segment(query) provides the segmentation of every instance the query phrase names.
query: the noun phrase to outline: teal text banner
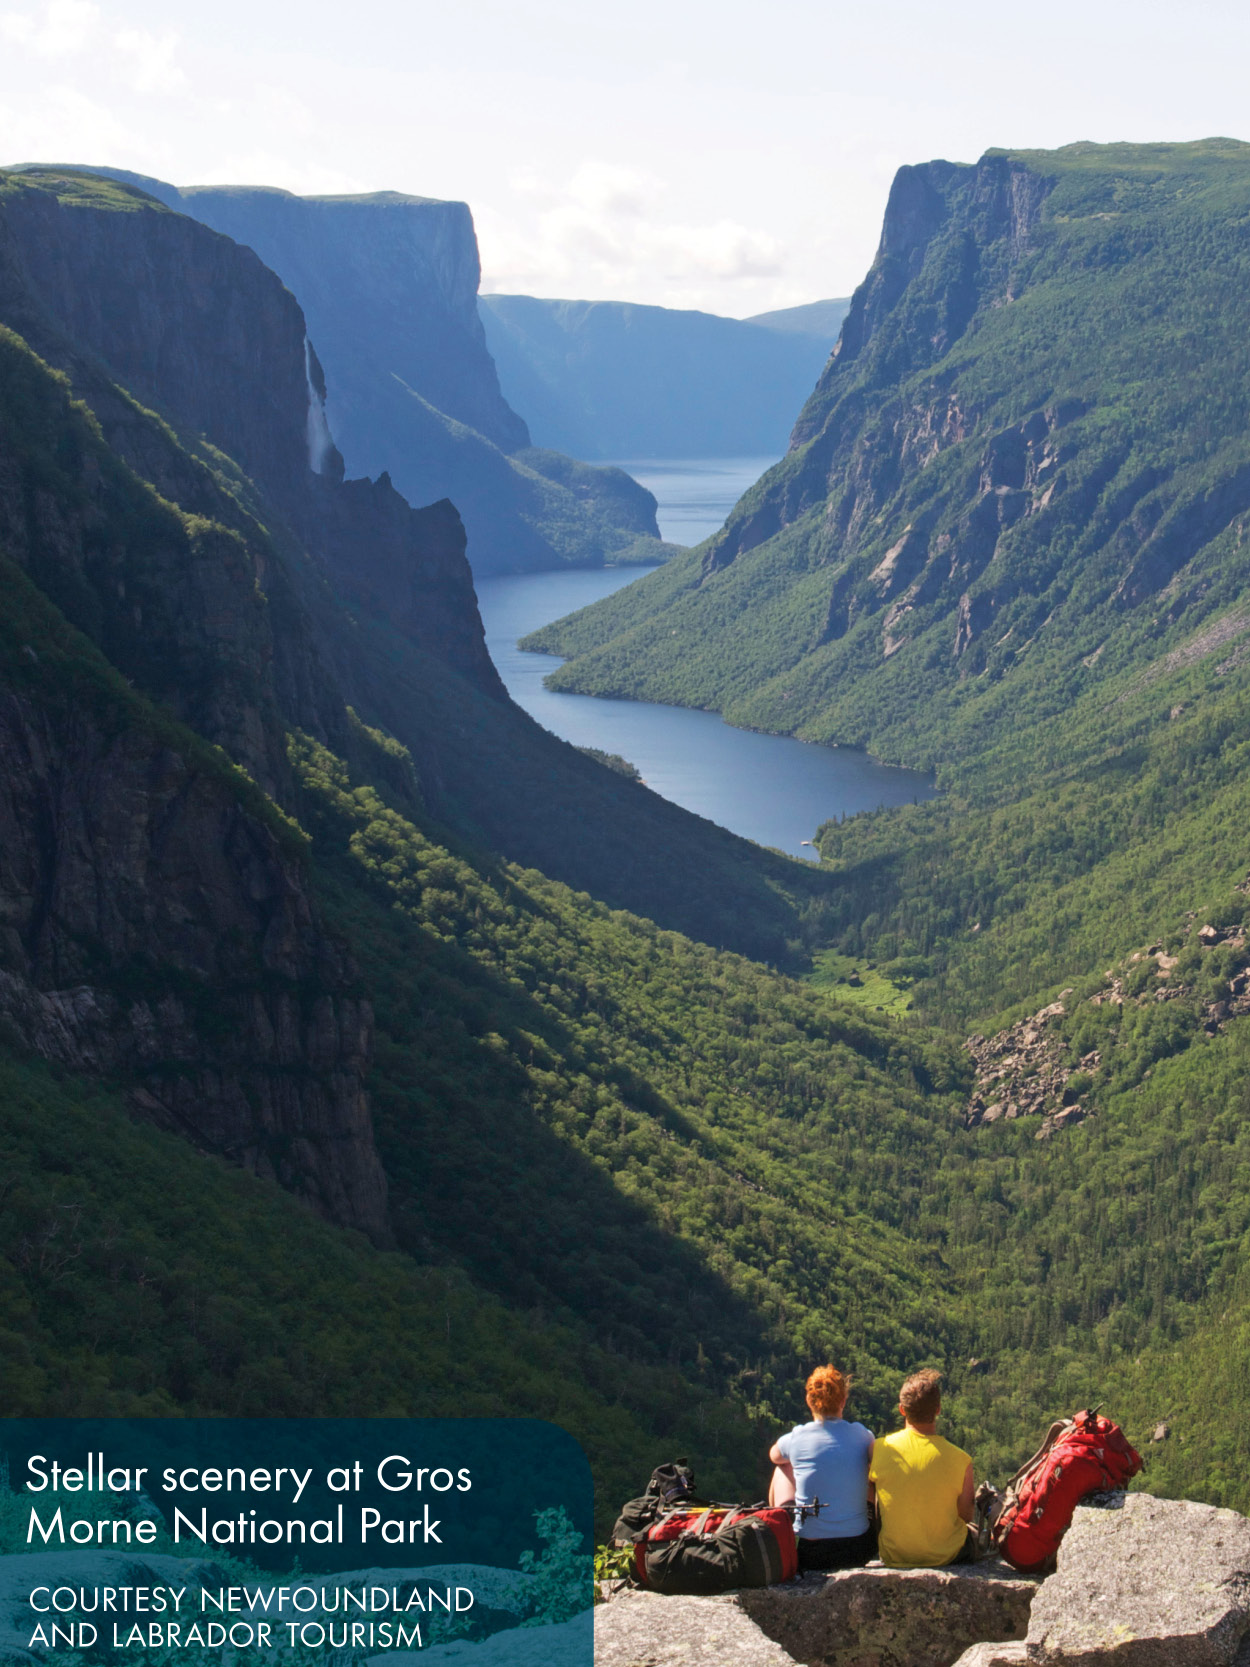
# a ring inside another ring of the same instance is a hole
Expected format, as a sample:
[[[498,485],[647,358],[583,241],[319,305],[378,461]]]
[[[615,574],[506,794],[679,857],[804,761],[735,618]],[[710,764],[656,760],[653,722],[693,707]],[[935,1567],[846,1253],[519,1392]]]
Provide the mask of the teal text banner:
[[[273,1667],[453,1660],[459,1667],[591,1666],[592,1487],[586,1458],[567,1432],[538,1420],[63,1420],[0,1422],[0,1660],[80,1664],[133,1661],[169,1667],[269,1661]]]

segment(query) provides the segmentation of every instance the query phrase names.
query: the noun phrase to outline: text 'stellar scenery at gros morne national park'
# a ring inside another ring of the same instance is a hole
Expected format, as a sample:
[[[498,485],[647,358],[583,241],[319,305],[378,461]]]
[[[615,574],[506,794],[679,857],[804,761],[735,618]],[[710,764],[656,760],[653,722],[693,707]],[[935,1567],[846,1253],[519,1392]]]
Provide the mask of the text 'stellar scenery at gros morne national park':
[[[1067,80],[1049,24],[963,5],[943,24],[904,0],[871,17],[802,0],[583,14],[540,0],[523,16],[474,0],[448,18],[368,0],[357,18],[228,5],[212,33],[189,9],[34,0],[0,25],[0,1025],[0,1663],[504,1667],[1237,1666],[1250,1639],[1250,142],[1191,136],[1203,105],[1151,97],[1203,60],[1220,126],[1248,125],[1234,71],[1245,22],[1219,0],[1191,39],[1135,41],[1114,90],[1077,64],[1140,21],[1118,0],[1063,11]]]

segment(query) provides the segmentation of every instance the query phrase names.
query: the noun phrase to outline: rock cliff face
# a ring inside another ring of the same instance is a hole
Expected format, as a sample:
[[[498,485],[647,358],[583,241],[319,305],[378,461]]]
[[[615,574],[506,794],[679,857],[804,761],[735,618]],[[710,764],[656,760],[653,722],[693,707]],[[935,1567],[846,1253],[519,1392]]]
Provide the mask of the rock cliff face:
[[[256,573],[240,538],[208,523],[189,537],[179,516],[130,476],[39,361],[7,334],[0,341],[0,577],[6,601],[0,629],[0,1030],[6,1043],[121,1084],[136,1110],[287,1186],[333,1219],[387,1240],[386,1184],[374,1146],[365,1089],[371,1019],[346,948],[319,920],[295,831],[247,776],[171,714],[180,708],[262,777],[282,771],[263,610],[252,594]],[[123,676],[65,615],[75,615],[130,675]],[[179,690],[181,697],[154,706],[131,683],[161,696]]]
[[[126,181],[255,251],[297,296],[327,376],[327,421],[351,473],[386,474],[414,505],[450,497],[466,523],[470,559],[477,574],[574,565],[597,566],[608,560],[662,561],[652,496],[618,471],[581,466],[531,445],[525,421],[505,402],[476,308],[480,268],[472,219],[467,205],[384,192],[360,197],[298,197],[284,191],[254,187],[178,187],[116,169],[97,172]]]
[[[830,361],[795,424],[790,449],[795,460],[782,490],[751,516],[734,517],[705,559],[704,572],[717,571],[795,522],[828,497],[840,464],[850,471],[853,502],[839,505],[838,522],[851,535],[881,510],[907,466],[929,461],[939,446],[962,439],[969,425],[954,410],[933,405],[896,431],[897,454],[884,456],[877,436],[865,446],[863,401],[842,399],[850,376],[877,389],[924,371],[944,358],[966,333],[979,309],[1001,305],[1053,182],[1005,156],[989,156],[974,168],[940,162],[899,169],[888,199],[877,256],[867,278],[855,294]],[[909,316],[900,322],[899,307],[906,296]]]
[[[315,576],[300,559],[283,562],[255,524],[255,503],[226,500],[211,473],[223,461],[209,450],[197,461],[186,454],[201,438],[243,471],[265,500],[270,521],[275,508],[302,546],[339,574],[392,574],[393,583],[419,589],[423,606],[401,608],[397,622],[415,643],[502,699],[502,687],[486,652],[460,531],[445,509],[412,512],[387,483],[342,483],[343,467],[336,449],[310,450],[309,420],[325,397],[324,379],[295,297],[249,250],[129,191],[122,207],[35,188],[40,175],[29,173],[0,202],[0,316],[22,331],[45,356],[66,370],[90,403],[112,448],[181,508],[224,525],[241,537],[242,545],[192,526],[188,533],[234,565],[215,600],[182,598],[189,630],[220,632],[242,615],[263,616],[270,642],[241,645],[237,656],[254,667],[267,658],[287,692],[286,717],[317,734],[332,720],[313,706],[322,664],[292,667],[292,655],[326,658],[336,629]],[[287,600],[281,624],[238,583],[244,545],[250,550],[259,591],[277,587]],[[173,422],[186,446],[173,445],[133,407],[137,398]],[[161,698],[187,685],[184,639]],[[178,587],[159,581],[154,598],[172,606]]]
[[[300,197],[275,189],[201,186],[183,190],[143,181],[162,200],[254,251],[295,290],[325,363],[331,367],[329,421],[353,468],[372,469],[370,453],[378,443],[378,424],[353,364],[385,347],[392,375],[445,414],[509,453],[530,444],[526,423],[504,400],[476,308],[481,267],[469,205],[384,192],[358,197]]]
[[[320,923],[295,840],[272,805],[198,738],[216,743],[276,799],[289,792],[284,730],[294,724],[352,754],[364,732],[347,707],[372,676],[352,649],[336,581],[354,604],[386,615],[391,635],[502,702],[503,692],[485,651],[458,519],[449,504],[413,512],[386,483],[345,483],[310,468],[308,411],[318,403],[318,375],[297,303],[251,252],[130,192],[102,200],[69,180],[0,182],[0,359],[0,556],[4,557],[8,639],[0,685],[4,804],[0,1007],[10,1043],[129,1084],[134,1107],[292,1188],[335,1219],[387,1238],[386,1190],[364,1090],[371,1023],[347,949]],[[31,342],[61,368],[94,415],[75,410]]]
[[[329,1218],[387,1239],[386,1182],[376,1153],[363,1077],[369,1060],[371,1018],[346,951],[317,921],[300,863],[265,822],[241,804],[227,783],[133,721],[120,728],[118,708],[67,712],[39,699],[37,665],[30,680],[19,677],[0,692],[0,1028],[6,1040],[73,1069],[129,1083],[134,1110],[298,1192]]]
[[[309,390],[304,321],[297,302],[249,250],[236,247],[228,238],[209,236],[191,220],[135,199],[127,212],[33,188],[6,193],[3,212],[6,237],[29,291],[78,349],[100,357],[121,385],[143,403],[156,407],[192,435],[201,435],[229,456],[266,492],[287,502],[302,490],[309,468],[307,433]],[[254,372],[263,364],[264,382]]]

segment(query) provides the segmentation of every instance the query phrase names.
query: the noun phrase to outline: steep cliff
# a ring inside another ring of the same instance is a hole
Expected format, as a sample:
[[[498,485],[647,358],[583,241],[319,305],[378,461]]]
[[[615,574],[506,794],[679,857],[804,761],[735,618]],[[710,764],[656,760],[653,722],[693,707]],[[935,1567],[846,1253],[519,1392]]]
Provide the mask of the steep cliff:
[[[307,197],[262,187],[179,187],[118,170],[98,171],[132,184],[255,251],[297,296],[328,377],[328,423],[352,473],[386,474],[414,505],[450,497],[464,518],[472,567],[480,574],[619,561],[660,561],[667,552],[659,546],[653,497],[620,471],[580,467],[573,487],[570,461],[531,446],[526,424],[504,400],[476,307],[481,266],[468,205],[385,192],[359,197]]]
[[[365,1087],[371,1017],[346,946],[318,917],[298,831],[226,756],[137,692],[31,581],[36,573],[90,614],[92,558],[104,555],[118,591],[138,569],[128,600],[138,627],[157,585],[127,554],[144,536],[115,487],[118,466],[45,368],[6,331],[0,338],[4,396],[0,403],[0,543],[5,601],[0,630],[0,1023],[4,1039],[64,1065],[127,1084],[133,1109],[291,1188],[333,1219],[387,1239],[386,1182],[375,1150]],[[220,577],[186,539],[169,551]],[[189,601],[211,604],[212,587],[193,582]],[[257,703],[243,729],[254,739],[265,709]],[[160,612],[151,608],[146,625],[159,630]],[[53,441],[55,470],[39,442]]]
[[[129,1081],[135,1106],[304,1193],[332,1217],[386,1237],[386,1192],[364,1090],[370,1019],[345,945],[322,924],[297,839],[271,802],[225,762],[232,757],[274,798],[290,797],[285,732],[291,723],[396,774],[348,705],[372,675],[352,650],[334,573],[350,573],[361,601],[386,612],[394,638],[475,681],[489,701],[505,699],[482,642],[459,524],[449,505],[414,512],[384,483],[341,483],[310,468],[309,417],[320,404],[299,306],[250,252],[131,192],[114,196],[69,178],[0,181],[0,314],[62,368],[92,411],[77,410],[49,368],[11,328],[0,338],[0,534],[12,631],[23,609],[31,617],[10,646],[5,731],[9,933],[4,1004],[11,1028],[38,1052]],[[409,767],[400,789],[420,791]]]
[[[618,605],[546,633],[543,645],[583,656],[556,674],[558,686],[717,706],[735,720],[823,740],[863,743],[893,758],[930,763],[1003,732],[1021,708],[1056,712],[1078,692],[1126,668],[1243,594],[1242,570],[1218,541],[1250,506],[1246,421],[1250,392],[1244,330],[1245,254],[1239,225],[1250,191],[1250,147],[1216,140],[1182,146],[1075,146],[1053,153],[990,153],[974,167],[937,162],[900,171],[890,195],[877,259],[853,300],[835,355],[797,421],[790,453],[738,506],[721,535]]]

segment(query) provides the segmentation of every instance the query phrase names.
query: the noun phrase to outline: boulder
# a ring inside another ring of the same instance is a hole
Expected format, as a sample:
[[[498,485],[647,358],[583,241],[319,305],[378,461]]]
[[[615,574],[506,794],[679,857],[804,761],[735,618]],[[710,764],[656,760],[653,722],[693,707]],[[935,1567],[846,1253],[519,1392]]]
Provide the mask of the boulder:
[[[1233,1511],[1186,1501],[1165,1501],[1146,1494],[1111,1495],[1107,1505],[1078,1507],[1059,1551],[1057,1572],[1041,1585],[1034,1602],[1027,1635],[1027,1662],[1060,1667],[1232,1667],[1244,1639],[1250,1648],[1250,1521]]]
[[[595,1610],[594,1667],[732,1667],[794,1667],[794,1657],[762,1632],[741,1607],[742,1592],[713,1597],[675,1597],[625,1590]]]
[[[950,1667],[969,1645],[983,1641],[1024,1639],[1037,1583],[995,1560],[954,1568],[898,1570],[877,1566],[825,1574],[809,1573],[794,1583],[740,1593],[741,1606],[765,1634],[782,1645],[793,1660],[815,1667]]]

